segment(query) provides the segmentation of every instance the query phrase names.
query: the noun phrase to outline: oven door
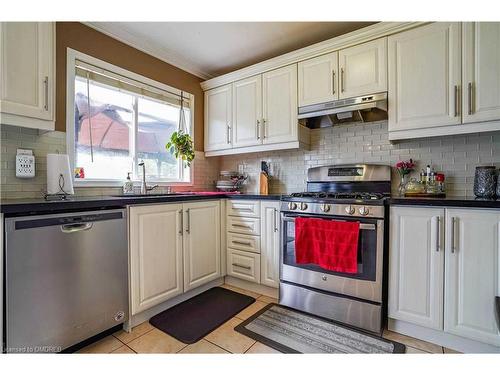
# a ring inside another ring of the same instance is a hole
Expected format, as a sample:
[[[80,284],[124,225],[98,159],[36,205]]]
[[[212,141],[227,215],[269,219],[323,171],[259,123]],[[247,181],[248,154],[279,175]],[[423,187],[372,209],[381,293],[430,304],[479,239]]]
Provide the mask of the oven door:
[[[341,273],[328,270],[314,264],[297,264],[295,258],[295,220],[298,215],[282,213],[281,219],[282,227],[282,235],[280,261],[280,279],[285,282],[295,283],[303,286],[380,303],[382,302],[382,281],[383,247],[384,220],[378,219],[343,217],[327,217],[319,215],[300,215],[300,217],[312,217],[340,221],[360,221],[360,233],[358,245],[358,268],[357,273]]]

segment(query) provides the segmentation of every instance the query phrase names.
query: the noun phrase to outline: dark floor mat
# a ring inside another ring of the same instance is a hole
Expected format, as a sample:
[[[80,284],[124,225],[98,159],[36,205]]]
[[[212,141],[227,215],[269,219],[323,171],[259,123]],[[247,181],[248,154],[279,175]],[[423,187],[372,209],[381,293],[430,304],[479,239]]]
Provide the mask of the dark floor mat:
[[[191,344],[196,342],[215,329],[227,321],[254,302],[255,298],[220,287],[215,287],[158,314],[151,318],[150,322],[153,326],[174,337],[178,340],[187,344]]]

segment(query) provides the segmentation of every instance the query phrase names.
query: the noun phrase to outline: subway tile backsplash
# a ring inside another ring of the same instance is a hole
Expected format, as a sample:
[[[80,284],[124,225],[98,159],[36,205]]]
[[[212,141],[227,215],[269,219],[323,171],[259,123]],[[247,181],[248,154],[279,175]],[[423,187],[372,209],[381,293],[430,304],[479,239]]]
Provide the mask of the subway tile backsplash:
[[[332,164],[360,163],[364,162],[393,165],[399,160],[414,159],[417,163],[417,169],[412,176],[417,177],[420,170],[429,164],[446,175],[447,195],[457,197],[473,196],[473,183],[475,167],[479,165],[492,164],[500,167],[500,132],[482,133],[401,141],[391,143],[388,139],[388,121],[367,123],[354,123],[319,129],[311,131],[311,150],[280,151],[265,153],[246,154],[222,157],[220,163],[221,170],[237,169],[240,164],[249,175],[249,179],[245,187],[245,192],[258,192],[258,178],[261,160],[267,160],[271,166],[271,171],[274,176],[271,180],[270,189],[271,193],[288,193],[306,190],[306,172],[309,167]],[[395,194],[400,180],[398,174],[393,168],[392,179],[392,189]]]
[[[184,190],[207,191],[215,189],[215,181],[220,170],[238,170],[240,165],[250,176],[244,187],[245,192],[258,192],[258,178],[262,159],[270,162],[272,175],[270,193],[288,193],[306,190],[306,168],[320,165],[364,162],[393,165],[399,160],[413,158],[417,163],[417,171],[429,164],[433,165],[436,170],[446,173],[447,196],[464,197],[473,195],[473,185],[474,171],[477,165],[493,164],[500,167],[500,132],[482,133],[393,142],[388,141],[387,121],[367,123],[353,123],[327,128],[311,130],[311,150],[289,150],[205,158],[203,152],[197,152],[194,164],[194,186],[176,187],[177,191]],[[66,153],[66,133],[58,132],[42,133],[32,129],[1,125],[1,155],[0,162],[1,198],[34,198],[41,197],[46,188],[46,154],[56,152]],[[33,149],[36,159],[36,177],[32,179],[19,179],[15,177],[15,156],[17,148]],[[121,192],[121,188],[75,188],[76,195],[102,195],[117,194]],[[393,169],[393,191],[396,192],[399,181],[397,173]]]

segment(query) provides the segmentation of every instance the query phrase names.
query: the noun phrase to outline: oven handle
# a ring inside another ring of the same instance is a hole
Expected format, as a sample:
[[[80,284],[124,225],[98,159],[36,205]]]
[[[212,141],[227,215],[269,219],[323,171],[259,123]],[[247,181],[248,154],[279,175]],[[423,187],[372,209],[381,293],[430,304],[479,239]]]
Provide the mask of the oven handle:
[[[360,223],[360,229],[365,230],[376,230],[376,225],[374,224]],[[283,216],[283,221],[290,222],[295,222],[296,217],[291,217]],[[334,221],[343,222],[347,222],[347,220],[331,220]]]

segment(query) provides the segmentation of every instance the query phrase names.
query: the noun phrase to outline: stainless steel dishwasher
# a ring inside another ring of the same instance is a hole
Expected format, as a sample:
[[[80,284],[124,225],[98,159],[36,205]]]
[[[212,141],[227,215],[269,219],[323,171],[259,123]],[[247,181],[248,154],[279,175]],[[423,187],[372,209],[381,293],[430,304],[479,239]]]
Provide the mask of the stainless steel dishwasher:
[[[5,219],[5,249],[6,346],[7,352],[53,352],[62,350],[124,322],[128,316],[128,257],[126,211],[122,209],[10,218]]]

